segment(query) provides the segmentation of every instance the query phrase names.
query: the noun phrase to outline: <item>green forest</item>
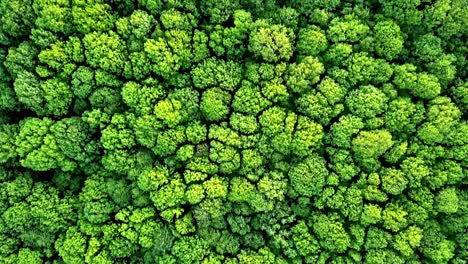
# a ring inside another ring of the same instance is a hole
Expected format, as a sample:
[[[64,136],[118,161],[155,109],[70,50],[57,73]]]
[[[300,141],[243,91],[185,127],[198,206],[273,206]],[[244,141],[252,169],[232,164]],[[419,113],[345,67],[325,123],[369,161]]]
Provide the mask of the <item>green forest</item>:
[[[222,264],[358,264],[468,264],[468,0],[0,0],[0,263],[11,264]]]

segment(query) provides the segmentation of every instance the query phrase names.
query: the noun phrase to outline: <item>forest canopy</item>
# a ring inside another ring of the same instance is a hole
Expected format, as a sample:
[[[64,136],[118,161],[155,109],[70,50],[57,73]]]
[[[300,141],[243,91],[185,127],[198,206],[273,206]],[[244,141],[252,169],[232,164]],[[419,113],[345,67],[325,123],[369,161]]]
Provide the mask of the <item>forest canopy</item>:
[[[114,263],[209,264],[365,263],[369,264],[468,263],[468,1],[462,0],[67,0],[0,0],[0,264],[110,264]]]

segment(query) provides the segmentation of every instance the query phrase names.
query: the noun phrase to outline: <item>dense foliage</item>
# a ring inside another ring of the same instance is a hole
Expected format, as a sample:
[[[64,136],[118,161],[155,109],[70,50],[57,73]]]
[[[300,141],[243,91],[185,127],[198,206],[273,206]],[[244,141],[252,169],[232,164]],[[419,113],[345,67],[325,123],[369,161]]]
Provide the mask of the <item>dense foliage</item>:
[[[168,263],[238,264],[285,263],[443,263],[466,264],[468,259],[468,60],[468,2],[464,0],[69,0],[0,0],[0,262],[10,264],[63,263]]]

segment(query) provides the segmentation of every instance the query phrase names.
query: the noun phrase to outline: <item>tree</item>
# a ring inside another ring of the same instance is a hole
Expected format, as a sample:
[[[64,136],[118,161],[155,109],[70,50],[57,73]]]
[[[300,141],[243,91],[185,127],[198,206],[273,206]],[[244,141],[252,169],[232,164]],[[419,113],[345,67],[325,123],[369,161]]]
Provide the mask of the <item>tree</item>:
[[[125,46],[124,42],[120,39],[118,35],[112,31],[107,32],[109,33],[103,33],[93,32],[86,35],[83,39],[85,50],[86,59],[90,66],[102,68],[103,70],[108,71],[114,73],[118,73],[122,72],[127,55],[125,50]]]
[[[395,169],[387,169],[383,171],[382,180],[382,188],[388,193],[395,195],[401,194],[404,189],[405,191],[408,182],[406,178],[405,177],[403,172]]]
[[[200,109],[207,120],[214,121],[218,121],[224,119],[228,115],[229,111],[230,95],[226,92],[218,88],[213,88],[205,91],[202,95],[202,99],[200,105]]]
[[[57,79],[50,79],[40,84],[43,91],[45,104],[44,109],[45,113],[51,115],[60,116],[66,114],[72,102],[73,96],[69,85],[61,80]]]
[[[383,113],[386,109],[386,104],[388,100],[383,92],[372,86],[361,86],[360,89],[350,92],[348,96],[345,101],[346,105],[353,114],[362,118],[367,118],[374,117],[379,114]]]
[[[308,56],[315,56],[327,49],[328,45],[325,32],[319,28],[315,26],[311,26],[300,30],[298,34],[297,49],[301,54]]]
[[[352,142],[352,149],[358,161],[364,163],[370,162],[371,164],[375,162],[375,159],[385,153],[394,143],[392,140],[392,135],[388,131],[382,130],[375,130],[373,131],[361,131],[357,136]]]
[[[427,34],[418,38],[415,42],[415,55],[424,61],[430,61],[442,55],[443,51],[441,45],[441,39],[431,34]]]
[[[332,252],[340,253],[346,251],[349,246],[351,241],[349,236],[346,232],[342,224],[338,222],[334,221],[325,215],[321,215],[317,216],[316,221],[313,225],[313,230],[317,235],[320,244],[323,248],[328,250]]]
[[[418,10],[418,6],[421,4],[421,0],[414,0],[407,3],[399,0],[394,0],[387,2],[383,1],[379,1],[382,5],[382,13],[389,17],[394,19],[400,24],[406,26],[413,26],[421,24],[422,15],[423,15],[422,11]]]
[[[15,78],[22,72],[26,71],[27,72],[33,72],[35,68],[36,64],[36,60],[34,59],[38,52],[31,42],[23,42],[16,47],[10,48],[4,62],[5,67],[11,75]]]
[[[415,104],[411,102],[411,98],[407,97],[401,97],[397,98],[389,103],[388,110],[384,114],[386,128],[391,132],[406,133],[411,133],[415,131],[417,125],[423,118],[422,114],[423,110],[423,106],[420,104]]]
[[[357,42],[362,39],[367,35],[369,31],[369,27],[358,20],[352,16],[346,16],[343,18],[337,18],[333,19],[330,23],[330,27],[327,32],[330,39],[334,42],[348,42],[353,43]]]
[[[298,119],[295,132],[293,135],[293,139],[291,142],[291,149],[293,154],[304,157],[308,155],[311,150],[318,149],[320,148],[323,135],[323,127],[307,118],[308,117],[299,116]]]
[[[123,101],[137,113],[141,115],[153,113],[154,108],[156,108],[155,105],[164,95],[162,87],[157,83],[153,83],[146,85],[142,87],[140,84],[133,82],[126,82],[122,88],[122,97]],[[160,103],[163,101],[159,101]]]
[[[351,115],[341,116],[337,123],[332,124],[330,131],[331,140],[333,144],[339,147],[347,148],[351,147],[351,138],[353,134],[357,134],[364,126],[361,118],[352,116]]]
[[[325,185],[328,174],[329,173],[325,166],[325,162],[322,158],[317,155],[311,155],[304,160],[293,165],[288,175],[290,179],[292,187],[301,195],[309,197],[318,194],[322,189]]]
[[[249,44],[249,50],[254,53],[254,55],[268,62],[276,62],[285,60],[285,61],[289,60],[292,55],[293,51],[292,40],[293,42],[294,34],[289,29],[281,25],[262,25],[262,20],[257,27],[250,35]]]
[[[404,41],[398,25],[391,20],[379,22],[374,27],[376,43],[376,51],[378,55],[384,57],[389,60],[396,58],[401,52],[403,48]]]
[[[452,188],[448,188],[440,191],[435,199],[435,203],[436,209],[440,212],[448,214],[455,213],[457,212],[458,208],[458,204],[459,200],[457,196],[457,191]]]
[[[238,7],[238,1],[220,1],[222,2],[207,0],[202,0],[200,8],[201,12],[208,16],[211,23],[219,24],[224,22],[229,19],[229,18]]]
[[[190,42],[190,38],[186,31],[173,30],[167,32],[165,37],[159,37],[155,39],[147,39],[144,45],[144,50],[151,64],[151,71],[158,75],[162,76],[163,78],[168,79],[173,75],[173,70],[177,71],[181,68],[186,68],[190,61],[191,57]]]
[[[395,73],[394,82],[397,86],[399,88],[403,90],[408,90],[414,95],[423,99],[432,99],[441,93],[441,88],[440,84],[435,76],[424,72],[420,73],[416,73],[416,67],[411,64],[404,64],[406,65],[397,66],[395,69]]]
[[[364,206],[363,215],[362,213],[361,218],[360,222],[364,225],[367,225],[379,223],[381,220],[381,215],[382,209],[377,205],[372,204],[368,204]],[[370,230],[368,234],[369,236],[370,234]],[[379,245],[376,242],[375,245]],[[374,243],[371,244],[374,245]]]
[[[8,1],[4,1],[0,4],[1,24],[0,42],[5,45],[8,45],[11,41],[9,37],[14,39],[22,37],[28,35],[29,31],[34,25],[35,16],[34,11],[32,7],[32,2],[28,0],[23,1],[21,0],[10,0]]]
[[[310,86],[320,81],[320,76],[324,71],[324,67],[322,63],[317,59],[311,56],[307,56],[298,63],[290,65],[286,76],[286,84],[290,90],[299,94],[308,91],[309,88],[310,90]]]
[[[396,232],[407,226],[407,221],[406,216],[407,218],[408,214],[402,207],[398,205],[393,203],[389,203],[385,208],[382,213],[383,227],[394,232]]]
[[[92,1],[88,3],[85,1],[73,0],[71,14],[73,21],[74,26],[77,31],[83,34],[87,34],[94,31],[103,32],[111,30],[115,21],[111,6],[105,3],[97,2]]]
[[[236,92],[232,103],[233,109],[238,112],[249,114],[253,114],[255,115],[266,109],[271,103],[264,97],[262,95],[259,88],[250,82],[244,81],[241,86]]]
[[[192,71],[192,76],[195,87],[201,89],[205,89],[209,87],[216,86],[224,90],[232,91],[235,90],[241,81],[242,70],[240,65],[232,61],[217,60],[214,58],[209,58],[196,66]]]

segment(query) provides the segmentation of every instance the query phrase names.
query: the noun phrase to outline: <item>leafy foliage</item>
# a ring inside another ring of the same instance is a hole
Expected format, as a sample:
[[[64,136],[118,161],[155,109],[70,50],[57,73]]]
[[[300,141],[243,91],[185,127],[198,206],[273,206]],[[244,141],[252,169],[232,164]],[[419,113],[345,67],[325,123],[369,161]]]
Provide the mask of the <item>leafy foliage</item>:
[[[322,263],[466,263],[468,258],[468,126],[467,122],[468,98],[468,6],[465,0],[385,0],[359,1],[327,0],[0,0],[0,263],[67,263],[201,263],[205,264]]]

